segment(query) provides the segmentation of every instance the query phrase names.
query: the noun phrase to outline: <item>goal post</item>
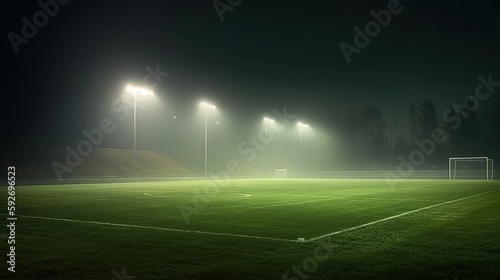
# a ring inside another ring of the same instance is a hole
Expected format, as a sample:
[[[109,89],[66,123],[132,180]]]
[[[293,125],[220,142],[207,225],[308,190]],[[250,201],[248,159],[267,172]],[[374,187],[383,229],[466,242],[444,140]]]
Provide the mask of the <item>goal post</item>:
[[[494,180],[494,161],[487,157],[450,157],[449,160],[449,180],[465,179],[478,180]]]
[[[275,169],[275,178],[287,178],[287,169]]]

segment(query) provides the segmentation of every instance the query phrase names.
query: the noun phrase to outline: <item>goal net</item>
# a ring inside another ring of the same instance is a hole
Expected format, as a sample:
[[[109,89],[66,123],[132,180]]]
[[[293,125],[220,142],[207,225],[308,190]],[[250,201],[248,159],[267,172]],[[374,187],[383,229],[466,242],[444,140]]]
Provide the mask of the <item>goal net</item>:
[[[494,161],[486,157],[455,157],[453,158],[449,158],[449,180],[456,180],[460,179],[469,180],[493,180]]]
[[[287,169],[275,169],[275,178],[287,178]]]

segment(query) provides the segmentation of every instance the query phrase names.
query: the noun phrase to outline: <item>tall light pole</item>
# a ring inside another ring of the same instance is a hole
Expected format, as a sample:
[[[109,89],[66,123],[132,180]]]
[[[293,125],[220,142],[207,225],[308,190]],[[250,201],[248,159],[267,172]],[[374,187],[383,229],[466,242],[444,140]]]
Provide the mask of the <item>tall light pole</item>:
[[[207,117],[207,113],[208,109],[215,109],[217,108],[213,105],[205,102],[201,102],[200,105],[201,106],[204,108],[204,115],[205,119],[204,130],[205,137],[204,141],[205,151],[205,177],[207,177],[208,164],[207,157]]]
[[[144,96],[153,94],[153,91],[149,90],[145,88],[129,85],[126,87],[126,91],[130,93],[134,96],[133,113],[133,161],[134,177],[137,177],[136,170],[136,122],[137,100],[137,96]]]
[[[300,161],[299,165],[301,176],[302,174],[302,168],[303,170],[302,163],[302,128],[306,128],[310,126],[308,125],[300,122],[296,124],[299,128],[299,153]]]
[[[266,117],[265,116],[264,120],[266,124],[266,136],[268,141],[266,141],[265,146],[266,144],[265,150],[266,148],[266,170],[265,168],[266,178],[268,175],[268,151],[269,133],[269,123],[274,123],[275,121],[273,119]]]

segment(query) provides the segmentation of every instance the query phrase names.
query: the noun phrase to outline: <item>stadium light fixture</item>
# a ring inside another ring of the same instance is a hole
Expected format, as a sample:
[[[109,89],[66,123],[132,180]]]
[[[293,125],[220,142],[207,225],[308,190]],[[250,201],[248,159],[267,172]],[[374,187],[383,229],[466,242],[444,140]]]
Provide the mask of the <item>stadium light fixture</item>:
[[[272,119],[268,117],[264,117],[265,124],[266,130],[266,136],[269,137],[269,123],[275,123],[275,120]],[[268,174],[268,142],[267,140],[265,144],[266,152],[266,166],[265,171],[267,177]]]
[[[140,96],[151,95],[155,93],[153,91],[146,88],[133,86],[131,85],[127,85],[126,90],[126,91],[131,93],[135,96]]]
[[[216,106],[213,105],[206,102],[202,102],[201,101],[200,106],[206,109],[216,109]]]
[[[200,105],[204,110],[205,123],[204,127],[205,137],[204,146],[205,144],[205,177],[209,176],[208,175],[207,172],[208,168],[207,151],[207,111],[211,109],[215,110],[216,108],[217,107],[213,105],[206,102],[201,102]]]
[[[299,128],[299,156],[300,164],[299,162],[300,172],[302,176],[302,169],[303,171],[302,162],[302,128],[309,128],[309,125],[307,124],[301,123],[303,122],[298,122],[297,125]]]
[[[303,124],[305,123],[298,122],[297,125],[298,126],[301,128],[302,127],[309,127],[309,125],[307,124]]]
[[[155,94],[150,90],[146,88],[134,86],[132,85],[127,85],[126,88],[126,92],[127,92],[131,93],[134,97],[133,114],[133,162],[134,173],[134,177],[137,177],[136,170],[136,122],[137,100],[137,96],[145,96]]]

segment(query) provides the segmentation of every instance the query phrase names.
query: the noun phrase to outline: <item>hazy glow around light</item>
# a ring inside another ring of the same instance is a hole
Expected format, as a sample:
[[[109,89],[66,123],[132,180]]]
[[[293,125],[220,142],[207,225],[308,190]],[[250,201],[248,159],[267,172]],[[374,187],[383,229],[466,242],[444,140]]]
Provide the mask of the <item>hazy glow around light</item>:
[[[309,127],[309,125],[308,124],[304,124],[300,122],[299,123],[298,121],[297,126],[302,127]]]
[[[264,117],[264,120],[269,122],[273,123],[276,121],[272,119],[267,117]]]
[[[213,105],[206,102],[201,102],[200,105],[201,106],[204,108],[209,109],[216,109],[216,106]]]
[[[146,88],[133,86],[131,85],[127,85],[126,90],[126,91],[131,93],[135,95],[150,95],[154,94],[154,92]]]

